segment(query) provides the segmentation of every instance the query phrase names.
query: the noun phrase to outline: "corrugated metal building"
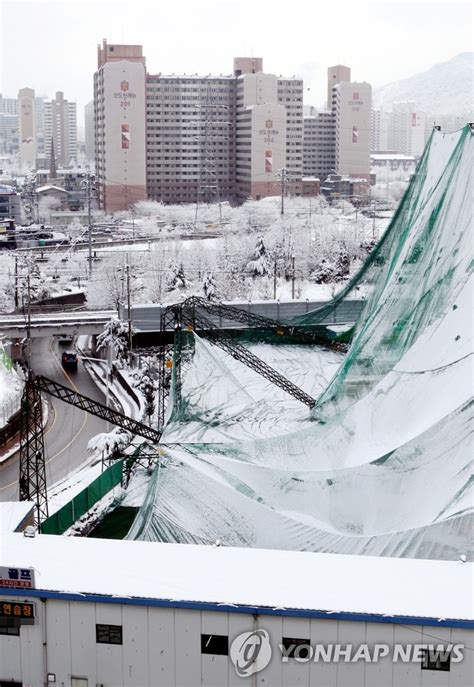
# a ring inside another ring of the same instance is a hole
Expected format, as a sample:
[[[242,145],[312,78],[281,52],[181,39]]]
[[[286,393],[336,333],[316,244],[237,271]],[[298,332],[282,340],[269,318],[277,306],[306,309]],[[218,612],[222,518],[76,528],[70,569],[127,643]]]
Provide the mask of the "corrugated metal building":
[[[321,554],[315,553],[166,544],[39,535],[32,538],[13,532],[15,525],[10,516],[0,551],[0,683],[39,686],[54,684],[77,687],[130,685],[136,687],[273,685],[389,686],[434,685],[454,687],[472,684],[473,650],[472,566],[468,563]]]

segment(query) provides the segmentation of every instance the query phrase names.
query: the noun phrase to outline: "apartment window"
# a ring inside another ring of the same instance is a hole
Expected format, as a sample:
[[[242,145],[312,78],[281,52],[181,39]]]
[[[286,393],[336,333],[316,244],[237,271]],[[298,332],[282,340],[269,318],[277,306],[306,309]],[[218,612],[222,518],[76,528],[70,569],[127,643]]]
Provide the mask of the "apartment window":
[[[96,624],[96,643],[113,644],[122,645],[123,641],[122,632],[122,626],[120,625]]]
[[[283,637],[282,642],[285,651],[285,655],[290,658],[307,659],[309,658],[310,639],[295,638]]]
[[[421,664],[421,670],[447,671],[450,671],[450,656],[451,652],[426,649],[422,649],[423,656]]]
[[[220,635],[215,635],[201,634],[201,654],[222,655],[228,656],[228,636]]]

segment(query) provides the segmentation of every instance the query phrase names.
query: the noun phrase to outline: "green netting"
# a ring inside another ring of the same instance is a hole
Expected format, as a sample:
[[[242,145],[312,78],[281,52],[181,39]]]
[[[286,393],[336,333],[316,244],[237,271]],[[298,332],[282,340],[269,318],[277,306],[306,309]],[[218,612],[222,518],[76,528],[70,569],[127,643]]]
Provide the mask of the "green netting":
[[[42,523],[40,531],[44,534],[62,534],[68,529],[81,517],[100,500],[113,488],[121,482],[122,476],[123,462],[122,460],[115,463],[107,469],[89,485],[55,513]]]
[[[346,357],[324,348],[295,346],[301,366],[292,363],[292,347],[252,344],[252,351],[318,400],[314,416],[310,418],[306,407],[282,395],[274,385],[267,388],[258,375],[205,341],[196,340],[193,361],[183,365],[180,413],[168,420],[161,442],[169,445],[167,469],[151,476],[143,503],[128,537],[148,540],[213,543],[217,538],[227,545],[456,560],[462,554],[472,557],[472,262],[472,131],[468,128],[449,134],[434,132],[400,206],[386,232],[364,266],[334,300],[318,310],[296,319],[297,324],[320,327],[339,308],[364,297],[366,303],[354,328],[352,344]],[[324,383],[314,386],[322,376]]]
[[[286,321],[320,332],[326,339],[352,343],[345,361],[332,381],[318,399],[315,416],[320,418],[332,414],[366,394],[398,362],[424,329],[444,312],[450,295],[454,274],[459,280],[459,264],[468,253],[465,249],[469,236],[469,199],[465,197],[471,187],[462,176],[471,173],[470,164],[472,131],[468,125],[459,132],[447,160],[441,134],[437,130],[432,133],[415,173],[388,228],[361,268],[336,296],[324,306]],[[185,421],[187,416],[187,401],[176,388],[176,381],[183,378],[186,362],[193,354],[193,340],[187,332],[181,332],[175,339],[174,360],[179,362],[174,366],[168,419]],[[287,344],[288,337],[261,330],[250,330],[235,335],[245,342],[265,341],[272,344]],[[432,174],[433,160],[438,154],[443,168],[441,173]],[[451,249],[454,239],[443,230],[448,214],[450,230],[455,234],[455,250]],[[348,325],[338,333],[330,329],[331,324],[344,323]],[[463,195],[457,191],[461,186],[464,190]],[[298,343],[297,336],[290,341]]]
[[[135,518],[138,508],[134,507],[128,507],[118,506],[106,514],[95,528],[90,532],[88,536],[93,538],[114,539],[123,539],[127,534]]]
[[[472,130],[468,125],[458,133],[458,138],[440,174],[431,174],[437,156],[442,157],[443,147],[442,134],[433,131],[413,178],[388,228],[362,267],[333,300],[323,307],[292,319],[295,324],[313,326],[326,319],[343,303],[357,296],[358,290],[367,293],[365,305],[351,335],[352,345],[344,362],[334,379],[318,400],[319,416],[330,414],[366,394],[397,363],[430,323],[443,314],[451,297],[454,277],[459,280],[460,269],[473,269],[469,264],[469,220],[472,201],[469,197],[471,186],[465,179],[471,176],[471,152]],[[444,228],[449,217],[449,234]],[[336,404],[331,409],[329,401]]]

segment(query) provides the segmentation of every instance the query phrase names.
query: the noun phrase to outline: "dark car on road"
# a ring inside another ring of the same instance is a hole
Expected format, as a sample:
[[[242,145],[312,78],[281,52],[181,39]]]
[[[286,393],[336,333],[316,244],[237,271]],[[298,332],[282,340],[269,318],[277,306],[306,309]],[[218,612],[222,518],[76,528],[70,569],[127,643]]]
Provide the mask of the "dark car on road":
[[[72,343],[73,342],[73,338],[71,335],[67,334],[60,334],[58,337],[58,343],[61,345],[67,345]]]
[[[64,351],[61,358],[63,367],[71,369],[77,370],[78,362],[78,357],[76,352],[70,351]]]

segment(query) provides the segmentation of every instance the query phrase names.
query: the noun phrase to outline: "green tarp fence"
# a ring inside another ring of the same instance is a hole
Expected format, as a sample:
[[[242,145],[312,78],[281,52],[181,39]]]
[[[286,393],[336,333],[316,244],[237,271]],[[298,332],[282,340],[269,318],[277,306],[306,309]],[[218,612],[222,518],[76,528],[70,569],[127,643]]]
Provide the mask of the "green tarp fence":
[[[123,459],[108,468],[87,487],[61,508],[42,523],[40,531],[44,534],[52,534],[61,535],[101,499],[122,480]]]

